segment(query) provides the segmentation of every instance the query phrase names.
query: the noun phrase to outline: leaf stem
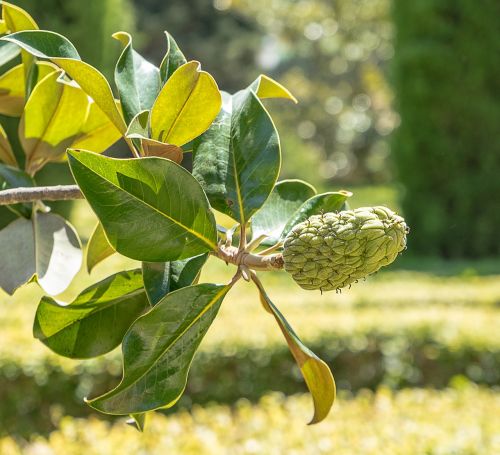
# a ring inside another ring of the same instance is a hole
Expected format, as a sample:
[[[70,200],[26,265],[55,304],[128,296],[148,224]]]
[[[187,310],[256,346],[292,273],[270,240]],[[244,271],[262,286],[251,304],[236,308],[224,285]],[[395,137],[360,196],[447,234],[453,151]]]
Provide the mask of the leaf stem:
[[[238,266],[242,265],[251,270],[268,271],[283,269],[284,265],[283,257],[281,253],[279,253],[272,255],[262,256],[257,254],[253,254],[245,250],[241,251],[235,247],[229,247],[219,246],[219,251],[212,253],[217,257],[225,262]]]

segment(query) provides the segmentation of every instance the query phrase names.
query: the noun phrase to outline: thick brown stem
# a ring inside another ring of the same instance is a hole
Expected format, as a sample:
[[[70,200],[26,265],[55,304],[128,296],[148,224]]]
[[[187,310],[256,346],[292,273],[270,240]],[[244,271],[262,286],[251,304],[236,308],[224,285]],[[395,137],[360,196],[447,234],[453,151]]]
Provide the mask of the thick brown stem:
[[[33,202],[41,200],[52,201],[82,199],[84,197],[77,185],[61,185],[59,186],[33,187],[26,187],[14,188],[0,191],[0,205],[10,205],[18,203],[24,203]]]
[[[243,265],[252,270],[262,271],[281,270],[284,266],[283,257],[281,253],[274,254],[272,255],[262,256],[244,251],[239,251],[238,248],[232,247],[220,247],[216,255],[225,262],[233,264],[237,266]]]

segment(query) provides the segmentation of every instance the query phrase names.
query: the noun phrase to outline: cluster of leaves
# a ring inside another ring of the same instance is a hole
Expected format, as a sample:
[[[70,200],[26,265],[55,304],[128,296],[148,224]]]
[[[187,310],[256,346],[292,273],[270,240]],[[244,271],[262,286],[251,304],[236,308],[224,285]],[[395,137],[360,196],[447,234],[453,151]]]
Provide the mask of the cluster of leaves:
[[[195,284],[209,253],[217,256],[221,240],[230,245],[234,229],[240,229],[239,250],[246,251],[262,242],[277,250],[291,227],[316,212],[341,210],[350,194],[343,192],[317,194],[313,187],[299,180],[277,182],[282,161],[278,133],[261,99],[278,97],[296,101],[289,91],[272,79],[261,75],[248,87],[232,95],[220,91],[214,79],[195,61],[188,61],[171,36],[166,32],[166,54],[158,68],[133,50],[131,35],[121,32],[112,35],[124,46],[115,68],[115,83],[120,100],[116,100],[106,78],[95,68],[82,60],[71,42],[57,33],[41,30],[25,11],[2,1],[2,57],[9,60],[21,53],[21,63],[3,76],[5,115],[21,116],[19,124],[20,153],[15,153],[4,134],[1,171],[3,189],[33,185],[36,172],[49,162],[67,159],[77,184],[100,221],[89,243],[87,262],[90,267],[115,251],[143,263],[141,269],[117,273],[83,291],[70,305],[62,305],[51,297],[42,298],[35,318],[34,335],[56,353],[73,358],[97,357],[122,344],[124,370],[122,382],[108,393],[87,402],[95,409],[112,415],[132,414],[141,428],[145,412],[172,405],[182,396],[193,355],[214,319],[223,300],[242,273],[238,271],[230,284]],[[79,237],[67,221],[50,213],[49,207],[39,203],[11,207],[20,217],[0,232],[0,286],[10,294],[26,282],[37,281],[48,295],[63,292],[82,265],[82,256]],[[335,398],[335,386],[329,367],[303,345],[253,273],[265,309],[274,316],[314,398],[314,423],[326,417]],[[115,159],[99,154],[121,137],[134,158]],[[216,225],[214,210],[230,216],[236,223],[229,233]],[[183,166],[187,154],[192,154],[192,173]]]

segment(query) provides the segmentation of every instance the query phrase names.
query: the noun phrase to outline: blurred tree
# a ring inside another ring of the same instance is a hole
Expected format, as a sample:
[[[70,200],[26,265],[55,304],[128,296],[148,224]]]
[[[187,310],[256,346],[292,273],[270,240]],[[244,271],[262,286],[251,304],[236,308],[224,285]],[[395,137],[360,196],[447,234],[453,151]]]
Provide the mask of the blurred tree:
[[[417,2],[394,1],[394,13],[397,35],[394,69],[398,108],[403,122],[395,135],[394,154],[400,180],[406,189],[402,203],[405,215],[412,229],[409,246],[417,253],[442,255],[446,257],[473,257],[500,254],[498,231],[500,224],[500,73],[500,28],[498,22],[500,15],[500,2],[496,0],[485,0],[479,3],[463,0],[421,0]]]
[[[121,30],[133,32],[134,16],[132,0],[8,0],[13,4],[17,5],[27,10],[35,19],[41,28],[56,31],[67,37],[74,43],[83,59],[101,70],[108,78],[112,77],[116,61],[120,52],[121,46],[110,36],[115,32]]]
[[[135,0],[144,53],[159,62],[165,49],[164,28],[172,33],[188,57],[199,59],[207,70],[213,74],[224,90],[237,91],[263,71],[286,84],[301,101],[296,108],[287,103],[273,102],[273,115],[280,130],[284,153],[292,155],[283,171],[283,177],[300,176],[320,184],[332,179],[336,182],[386,180],[390,175],[387,165],[389,152],[388,137],[398,119],[391,109],[392,96],[384,75],[384,69],[393,52],[389,0],[216,0],[171,0],[167,3],[161,0]]]
[[[204,69],[214,75],[221,89],[232,92],[240,89],[254,80],[259,73],[254,64],[254,58],[260,42],[260,38],[257,26],[253,21],[236,12],[227,13],[217,10],[210,0],[171,0],[167,2],[163,0],[135,0],[139,33],[138,45],[143,53],[156,63],[159,64],[165,53],[166,43],[164,31],[171,33],[188,59],[200,60]]]
[[[387,166],[389,151],[388,136],[398,119],[391,109],[392,95],[384,74],[386,62],[393,55],[389,0],[218,0],[214,4],[235,10],[255,19],[264,35],[257,60],[263,70],[270,73],[285,84],[300,100],[297,110],[283,104],[280,114],[283,123],[294,126],[303,146],[294,153],[300,163],[300,154],[317,154],[320,160],[319,177],[336,182],[384,181],[391,175]]]

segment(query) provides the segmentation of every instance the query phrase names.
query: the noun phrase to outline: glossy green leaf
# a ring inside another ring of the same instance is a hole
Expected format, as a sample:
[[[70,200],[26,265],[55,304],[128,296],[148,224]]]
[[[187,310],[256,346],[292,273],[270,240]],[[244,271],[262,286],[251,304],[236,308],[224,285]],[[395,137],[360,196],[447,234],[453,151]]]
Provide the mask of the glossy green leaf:
[[[181,51],[176,42],[171,35],[167,32],[165,32],[166,37],[167,41],[167,50],[165,55],[161,63],[160,68],[160,72],[162,83],[165,83],[178,68],[188,62],[187,61],[184,55]]]
[[[0,42],[0,67],[4,65],[12,60],[17,57],[20,53],[20,48],[12,43],[4,42]],[[2,22],[0,20],[0,36],[2,33],[1,28]]]
[[[33,178],[23,171],[16,167],[0,164],[0,190],[22,187],[31,187],[35,185]],[[32,213],[32,204],[26,203],[20,203],[18,204],[11,205],[7,207],[17,214],[26,218],[30,218]]]
[[[160,73],[159,69],[154,65],[149,62],[133,49],[132,44],[132,39],[129,33],[119,32],[112,36],[123,44],[124,48],[115,68],[115,81],[119,94],[125,119],[128,124],[137,113],[151,108],[161,88]]]
[[[0,162],[16,167],[18,164],[5,131],[0,123]]]
[[[340,191],[336,192],[331,192],[319,194],[312,197],[302,204],[294,214],[290,218],[287,222],[282,232],[281,238],[283,239],[296,224],[306,220],[310,216],[322,213],[335,212],[342,210],[346,201],[351,195],[353,194],[347,191]]]
[[[269,115],[258,98],[251,90],[247,89],[232,96],[224,94],[224,106],[210,129],[194,142],[193,174],[201,183],[213,207],[221,212],[230,216],[242,224],[246,223],[250,218],[264,203],[273,189],[280,170],[281,158],[278,134]]]
[[[0,76],[0,114],[17,117],[21,116],[25,105],[26,92],[25,88],[26,84],[24,68],[22,64],[14,67]],[[37,69],[36,82],[39,82],[47,76],[57,70],[56,66],[48,62],[38,62],[36,65]]]
[[[336,387],[334,379],[330,369],[327,364],[313,353],[310,349],[305,346],[281,313],[278,309],[272,302],[263,288],[259,281],[255,281],[260,292],[261,300],[267,311],[273,315],[281,330],[285,338],[289,348],[300,370],[313,399],[314,409],[314,414],[309,424],[319,423],[327,417],[336,398]]]
[[[217,248],[217,240],[215,220],[206,197],[200,185],[188,171],[171,161],[162,158],[114,159],[84,151],[68,151],[70,167],[76,180],[86,198],[101,222],[111,245],[117,252],[134,259],[152,262],[163,262],[188,258]]]
[[[155,305],[168,293],[193,284],[200,273],[201,269],[208,259],[207,253],[183,260],[160,263],[161,262],[143,262],[142,266],[144,285],[151,305]]]
[[[108,257],[114,254],[115,250],[111,246],[105,235],[104,230],[101,223],[97,223],[88,241],[86,253],[86,264],[88,273],[90,273],[96,265]]]
[[[316,194],[316,190],[312,186],[305,182],[300,180],[284,180],[276,184],[271,194],[260,210],[252,217],[252,238],[255,239],[262,235],[266,235],[267,239],[262,242],[262,245],[273,245],[280,241],[283,230],[287,222],[306,200],[312,197]]]
[[[209,128],[221,108],[221,96],[216,83],[211,75],[201,70],[199,62],[192,61],[178,68],[171,76],[163,87],[151,110],[150,122],[151,132],[151,138],[166,143],[181,146],[197,137]]]
[[[45,292],[51,295],[57,295],[65,290],[81,267],[82,255],[80,241],[73,227],[60,216],[49,213],[37,213],[30,220],[19,218],[0,231],[0,285],[7,293],[12,295],[17,288],[33,279],[35,279]]]
[[[20,140],[26,156],[26,170],[31,176],[48,162],[60,161],[65,159],[66,148],[70,146],[78,135],[84,124],[87,116],[89,105],[87,96],[79,87],[60,79],[60,72],[54,72],[42,80],[34,89],[25,107],[20,125]]]
[[[297,99],[293,95],[288,89],[273,79],[267,76],[262,74],[250,85],[250,88],[256,93],[258,97],[262,99],[271,98],[279,98],[288,99],[294,102],[294,103],[298,103]]]
[[[67,72],[69,76],[77,82],[85,93],[89,95],[122,134],[126,132],[126,125],[118,109],[110,87],[104,76],[95,68],[81,60],[79,54],[69,40],[57,33],[38,30],[20,32],[5,36],[0,39],[15,43],[36,57],[48,59]]]
[[[85,121],[76,138],[70,148],[86,149],[91,150],[96,153],[100,153],[105,151],[120,139],[122,135],[108,117],[102,111],[96,103],[90,99],[90,103],[88,111]]]
[[[185,388],[190,364],[199,345],[217,314],[222,301],[231,286],[208,284],[200,284],[183,288],[169,294],[147,313],[136,320],[125,336],[122,344],[123,358],[123,377],[121,383],[113,390],[88,402],[90,406],[102,412],[121,415],[140,413],[164,407],[170,407],[177,402]]]
[[[42,297],[36,312],[33,330],[34,337],[38,339],[53,351],[62,356],[72,358],[90,358],[102,355],[112,350],[120,344],[126,332],[134,321],[150,306],[143,287],[142,275],[140,270],[119,272],[89,287],[79,294],[73,302],[63,305],[49,297]]]

